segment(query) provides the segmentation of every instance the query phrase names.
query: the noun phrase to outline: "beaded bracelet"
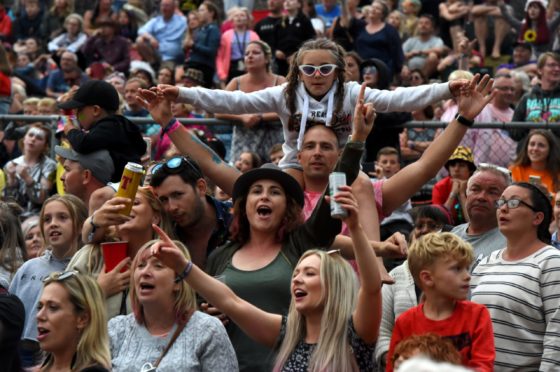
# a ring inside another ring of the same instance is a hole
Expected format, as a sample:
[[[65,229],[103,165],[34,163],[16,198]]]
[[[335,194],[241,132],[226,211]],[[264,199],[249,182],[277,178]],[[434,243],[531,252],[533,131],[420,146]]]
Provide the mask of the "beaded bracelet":
[[[189,261],[182,273],[177,276],[175,280],[176,283],[180,282],[186,278],[190,273],[192,269],[193,265],[192,261]]]

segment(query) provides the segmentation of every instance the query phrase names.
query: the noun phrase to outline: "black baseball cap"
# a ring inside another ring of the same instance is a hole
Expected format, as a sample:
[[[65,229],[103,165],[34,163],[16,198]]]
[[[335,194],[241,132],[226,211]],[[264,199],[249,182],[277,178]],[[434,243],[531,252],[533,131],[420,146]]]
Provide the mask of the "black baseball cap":
[[[119,97],[115,88],[109,83],[102,80],[89,80],[80,86],[74,95],[71,100],[58,104],[58,107],[62,109],[75,109],[92,105],[97,105],[108,111],[117,111],[119,107]]]

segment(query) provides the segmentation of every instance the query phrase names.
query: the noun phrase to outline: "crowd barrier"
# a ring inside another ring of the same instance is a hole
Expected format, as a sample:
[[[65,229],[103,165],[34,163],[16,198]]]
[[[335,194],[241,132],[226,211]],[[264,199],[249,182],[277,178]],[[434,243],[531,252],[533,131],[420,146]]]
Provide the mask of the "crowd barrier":
[[[485,162],[506,166],[512,161],[516,153],[517,143],[509,138],[506,130],[511,129],[553,129],[560,130],[560,123],[509,122],[505,123],[492,122],[494,123],[475,123],[473,130],[469,130],[462,143],[472,148],[475,156],[476,163]],[[1,115],[0,116],[0,124],[3,128],[7,123],[12,121],[27,122],[45,122],[52,130],[52,142],[53,144],[59,116]],[[239,125],[239,123],[233,123],[229,121],[217,119],[179,118],[180,123],[189,124],[207,125],[216,135],[228,131],[228,125]],[[420,128],[424,129],[437,128],[445,128],[448,123],[432,121],[412,121],[394,126],[406,129]],[[153,123],[153,119],[147,118],[127,117],[133,122],[139,124]],[[54,148],[51,153],[54,157]]]

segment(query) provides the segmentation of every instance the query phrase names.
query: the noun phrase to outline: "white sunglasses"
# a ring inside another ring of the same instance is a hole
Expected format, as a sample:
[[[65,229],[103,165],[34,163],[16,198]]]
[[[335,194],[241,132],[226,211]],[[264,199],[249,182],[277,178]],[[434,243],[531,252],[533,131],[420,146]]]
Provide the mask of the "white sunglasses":
[[[327,76],[333,73],[337,67],[337,65],[333,64],[324,64],[319,66],[309,65],[300,65],[299,68],[300,71],[307,76],[314,76],[318,70],[321,76]]]

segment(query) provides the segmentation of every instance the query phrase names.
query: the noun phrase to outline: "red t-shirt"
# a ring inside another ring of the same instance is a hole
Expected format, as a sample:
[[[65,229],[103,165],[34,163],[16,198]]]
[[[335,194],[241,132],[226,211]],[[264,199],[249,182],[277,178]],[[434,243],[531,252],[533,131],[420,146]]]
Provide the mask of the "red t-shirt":
[[[491,319],[488,311],[484,305],[468,301],[458,301],[452,315],[447,319],[436,321],[428,319],[423,312],[424,303],[414,307],[403,313],[397,318],[393,332],[387,357],[387,372],[393,372],[391,360],[395,349],[399,342],[411,335],[419,335],[427,333],[434,333],[451,340],[462,356],[462,364],[477,371],[493,371],[495,355],[494,338]]]

